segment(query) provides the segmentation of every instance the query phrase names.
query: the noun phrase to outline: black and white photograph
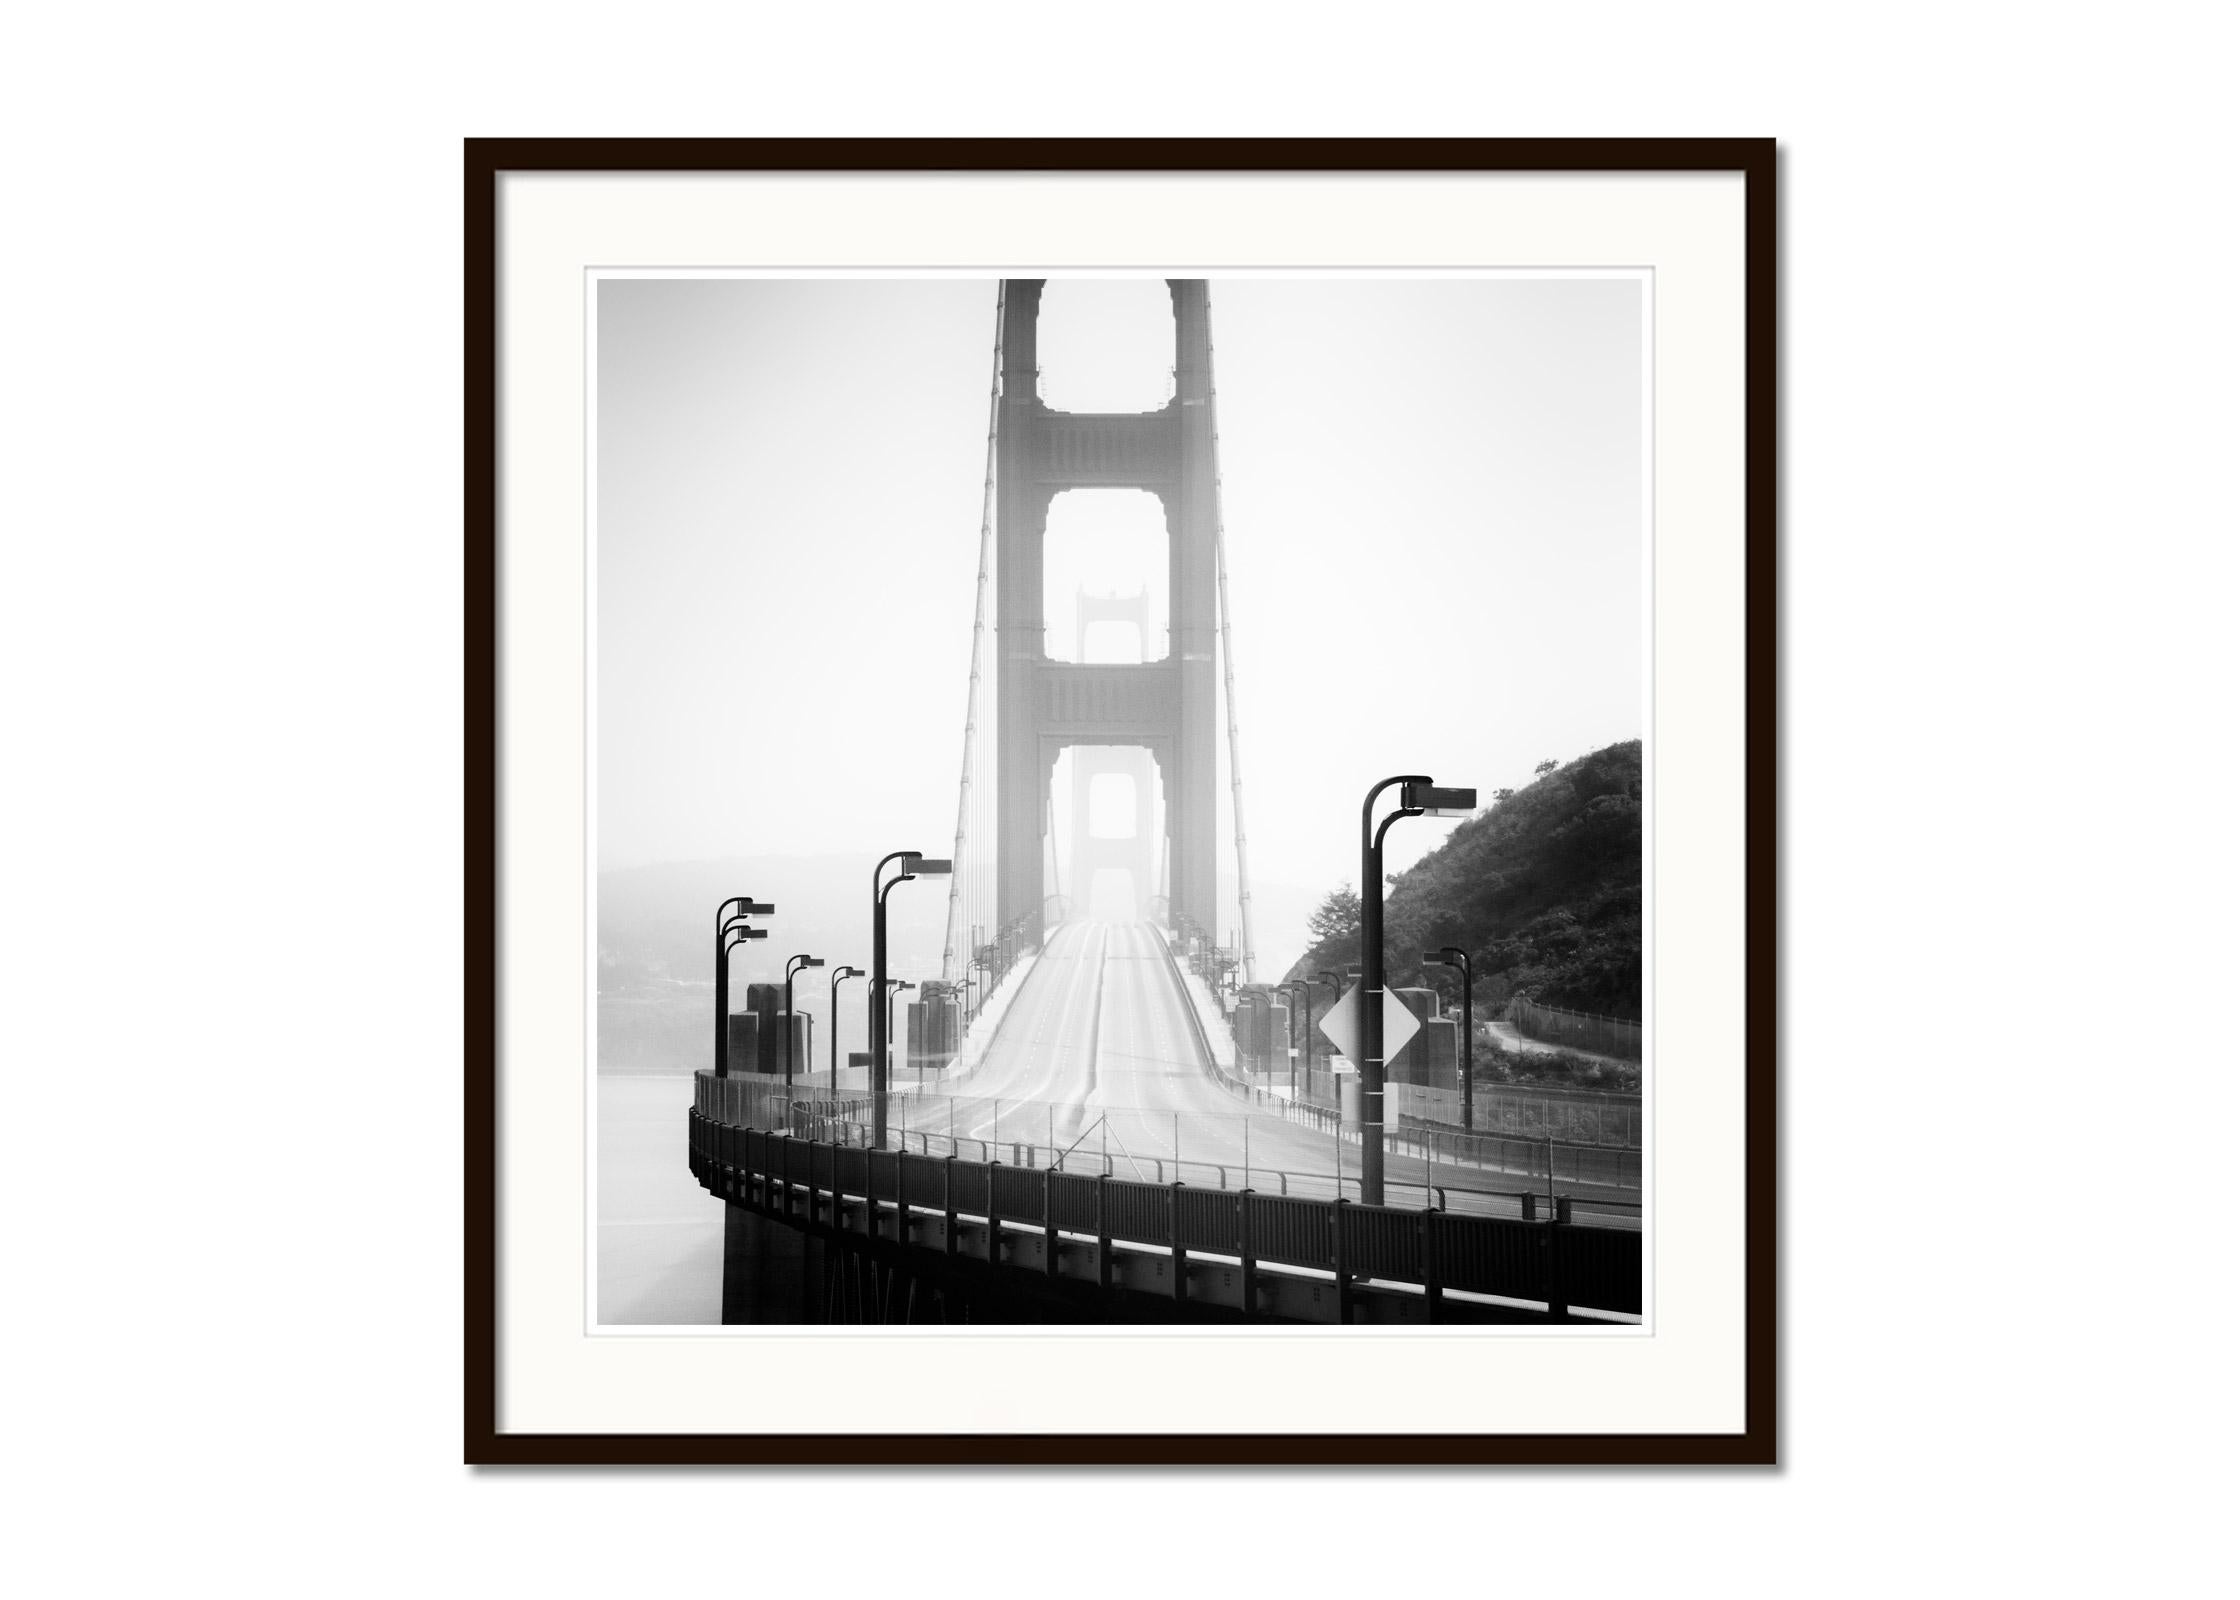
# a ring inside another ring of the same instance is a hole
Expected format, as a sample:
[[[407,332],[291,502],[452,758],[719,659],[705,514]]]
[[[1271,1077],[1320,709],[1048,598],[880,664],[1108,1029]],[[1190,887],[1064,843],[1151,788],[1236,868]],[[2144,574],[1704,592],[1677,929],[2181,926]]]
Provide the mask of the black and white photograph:
[[[1651,275],[1626,269],[1420,273],[594,274],[590,297],[592,784],[594,1318],[602,1334],[748,1325],[1272,1324],[1326,1331],[1403,1324],[1643,1335],[1658,1069],[1643,908],[1657,756],[1648,714]]]
[[[2230,33],[2213,7],[1771,6],[788,5],[288,7],[235,3],[11,12],[6,472],[7,1146],[11,1589],[32,1595],[665,1597],[695,1591],[1380,1599],[1389,1593],[2114,1600],[2230,1591],[2235,1054],[2216,1017],[2236,964],[2235,593]]]

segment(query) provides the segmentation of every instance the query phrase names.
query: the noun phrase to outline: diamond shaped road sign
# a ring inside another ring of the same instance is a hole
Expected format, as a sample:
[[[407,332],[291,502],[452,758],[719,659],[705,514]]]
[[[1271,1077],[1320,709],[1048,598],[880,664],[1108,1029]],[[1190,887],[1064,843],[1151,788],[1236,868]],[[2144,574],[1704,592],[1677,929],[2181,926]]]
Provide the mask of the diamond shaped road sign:
[[[1360,984],[1346,991],[1318,1025],[1340,1055],[1358,1063]],[[1389,1062],[1420,1029],[1420,1021],[1389,987],[1383,991],[1383,1058]]]

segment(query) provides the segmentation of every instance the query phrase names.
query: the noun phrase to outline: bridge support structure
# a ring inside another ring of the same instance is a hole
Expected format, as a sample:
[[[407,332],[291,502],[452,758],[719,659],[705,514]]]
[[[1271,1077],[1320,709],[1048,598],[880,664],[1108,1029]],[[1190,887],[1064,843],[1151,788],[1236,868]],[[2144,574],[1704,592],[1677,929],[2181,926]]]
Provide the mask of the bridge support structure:
[[[1055,412],[1037,393],[1037,329],[1043,280],[1011,280],[1005,284],[1001,395],[997,410],[997,746],[998,917],[1005,925],[1021,918],[1038,944],[1045,930],[1043,822],[1055,762],[1068,746],[1144,746],[1158,769],[1165,802],[1166,895],[1173,912],[1210,929],[1216,922],[1217,491],[1207,286],[1203,280],[1168,280],[1175,325],[1175,396],[1158,411],[1124,414]],[[1044,542],[1053,500],[1070,489],[1138,488],[1159,498],[1169,542],[1168,648],[1165,657],[1137,665],[1052,661],[1046,648]],[[1143,900],[1162,890],[1138,885]]]
[[[1154,842],[1152,832],[1152,787],[1158,780],[1153,761],[1141,748],[1083,745],[1073,751],[1072,835],[1066,888],[1078,913],[1091,910],[1096,873],[1105,869],[1125,870],[1133,879],[1136,907],[1129,920],[1138,920],[1163,889],[1154,876]],[[1127,777],[1133,784],[1133,833],[1127,836],[1099,837],[1093,831],[1091,791],[1095,778],[1109,776]]]

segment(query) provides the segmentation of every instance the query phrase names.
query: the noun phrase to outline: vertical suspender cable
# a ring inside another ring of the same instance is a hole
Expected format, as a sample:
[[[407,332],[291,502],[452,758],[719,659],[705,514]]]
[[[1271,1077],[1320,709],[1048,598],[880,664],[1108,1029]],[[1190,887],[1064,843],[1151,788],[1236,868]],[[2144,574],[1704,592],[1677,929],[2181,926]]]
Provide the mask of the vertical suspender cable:
[[[1045,895],[1054,893],[1062,898],[1066,892],[1056,849],[1054,827],[1054,799],[1046,793],[1044,799],[1044,805],[1042,826],[1044,843],[1044,867],[1046,878]]]
[[[1223,667],[1224,699],[1231,773],[1232,809],[1238,876],[1239,961],[1243,983],[1254,982],[1254,953],[1241,769],[1238,748],[1238,722],[1235,702],[1231,619],[1221,499],[1217,397],[1213,363],[1210,283],[1208,287],[1208,402],[1213,456],[1215,547],[1219,609],[1219,636]]]
[[[980,688],[987,599],[991,564],[1003,338],[1004,284],[999,279],[991,375],[982,516],[971,659],[957,817],[942,968],[943,981],[954,982],[964,975],[958,959],[959,922],[968,875],[977,876],[978,860],[966,851],[985,847],[968,836],[974,785],[977,723],[982,709]],[[965,952],[965,965],[969,965],[970,950]]]

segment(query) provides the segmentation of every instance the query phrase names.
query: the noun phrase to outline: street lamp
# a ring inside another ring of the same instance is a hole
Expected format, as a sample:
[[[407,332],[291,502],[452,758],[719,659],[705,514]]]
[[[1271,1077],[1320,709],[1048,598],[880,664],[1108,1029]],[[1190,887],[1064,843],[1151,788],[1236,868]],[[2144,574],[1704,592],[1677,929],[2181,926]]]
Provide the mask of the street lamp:
[[[784,1048],[784,1076],[786,1084],[790,1088],[793,1075],[793,1064],[791,1060],[791,1041],[793,1034],[793,980],[799,970],[825,966],[823,959],[805,954],[799,954],[789,958],[785,971],[785,991],[783,1044]]]
[[[1347,985],[1343,975],[1334,969],[1322,969],[1318,975],[1320,980],[1329,983],[1333,991],[1332,1010],[1343,1000]],[[1309,1046],[1310,1089],[1311,1091],[1312,1038],[1310,1033]],[[1335,1079],[1332,1086],[1332,1094],[1336,1093]]]
[[[1462,1125],[1465,1130],[1472,1129],[1472,1064],[1471,1037],[1474,1020],[1472,1010],[1472,967],[1467,950],[1450,946],[1434,952],[1425,952],[1422,958],[1424,965],[1436,964],[1459,969],[1462,975],[1462,1000],[1463,1016],[1460,1054],[1462,1089]]]
[[[767,937],[766,931],[744,927],[744,918],[774,914],[774,905],[758,903],[746,896],[734,896],[722,902],[716,915],[716,980],[714,1058],[715,1076],[727,1077],[728,1043],[729,980],[728,954],[738,941]],[[726,943],[726,935],[738,930],[738,938]]]
[[[845,965],[833,971],[829,989],[829,1002],[828,1029],[830,1034],[830,1054],[833,1097],[838,1098],[837,1055],[837,989],[839,982],[848,977],[863,975],[862,970]]]
[[[872,1092],[874,1103],[874,1147],[885,1148],[888,1027],[887,1008],[885,1004],[886,966],[886,896],[896,884],[918,877],[947,876],[953,867],[950,860],[927,858],[915,851],[896,851],[882,858],[874,868],[873,941],[871,1011]],[[882,882],[886,867],[895,861],[903,864],[897,877]]]
[[[1466,816],[1476,808],[1475,790],[1436,787],[1427,775],[1389,777],[1370,788],[1363,802],[1361,827],[1362,977],[1357,1024],[1361,1053],[1363,1137],[1361,1186],[1363,1204],[1383,1205],[1384,1145],[1384,1078],[1383,1007],[1384,995],[1382,839],[1386,830],[1402,816]],[[1377,796],[1397,785],[1401,787],[1400,805],[1378,824],[1373,816]]]
[[[892,1006],[894,998],[904,991],[917,988],[914,982],[902,980],[888,980],[889,993],[887,999],[886,1011],[889,1024],[888,1036],[891,1043],[894,1033],[892,1022]],[[919,1079],[922,1083],[922,1068]],[[893,1075],[890,1070],[890,1081]]]
[[[1302,1011],[1312,1008],[1302,1004],[1312,985],[1312,980],[1291,980],[1277,986],[1279,990],[1290,996],[1293,1021],[1291,1032],[1303,1041],[1308,1037],[1299,1026]],[[1290,1062],[1290,1087],[1292,1099],[1296,1101],[1298,1090],[1298,1066],[1300,1047],[1287,1039]]]

